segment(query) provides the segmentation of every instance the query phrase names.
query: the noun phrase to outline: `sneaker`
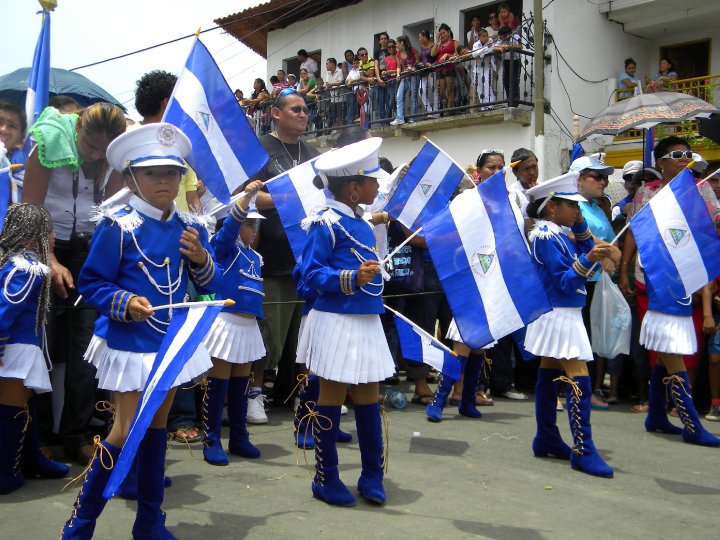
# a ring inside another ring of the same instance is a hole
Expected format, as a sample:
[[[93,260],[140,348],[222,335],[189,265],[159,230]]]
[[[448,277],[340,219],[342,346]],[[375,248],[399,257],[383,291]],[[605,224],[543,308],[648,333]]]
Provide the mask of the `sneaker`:
[[[711,421],[720,421],[720,406],[715,406],[710,409],[710,411],[705,415],[705,419]]]
[[[527,400],[528,396],[524,393],[520,392],[513,387],[507,391],[502,394],[502,397],[513,400]]]
[[[394,126],[398,126],[404,124],[405,122],[404,120],[395,118],[397,119],[390,122],[390,125]]]
[[[265,412],[264,404],[266,400],[262,392],[256,390],[249,393],[248,396],[248,402],[247,415],[246,417],[247,423],[254,424],[264,424],[268,423],[268,418]]]
[[[348,410],[347,406],[343,405],[341,405],[341,409],[340,413],[341,415],[345,415],[348,414]]]

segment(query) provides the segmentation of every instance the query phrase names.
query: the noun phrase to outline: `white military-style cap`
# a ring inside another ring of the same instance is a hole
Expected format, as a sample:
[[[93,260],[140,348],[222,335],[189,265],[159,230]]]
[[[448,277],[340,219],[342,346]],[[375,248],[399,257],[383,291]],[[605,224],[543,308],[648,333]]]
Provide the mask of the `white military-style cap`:
[[[262,215],[258,212],[254,197],[250,202],[247,208],[247,212],[246,219],[266,219],[266,217]]]
[[[191,150],[192,146],[190,141],[184,133],[174,126],[168,123],[161,122],[144,125],[123,134],[112,141],[108,147],[106,154],[109,164],[118,171],[122,171],[129,167],[143,167],[165,165],[173,165],[186,168],[184,160]]]
[[[367,176],[379,179],[387,179],[390,175],[379,166],[379,150],[383,140],[378,137],[372,137],[340,148],[332,151],[327,152],[318,158],[314,165],[326,185],[326,176],[340,177],[347,176]]]
[[[577,182],[579,176],[579,172],[570,172],[560,176],[546,181],[527,190],[526,194],[530,201],[545,199],[544,203],[537,209],[538,216],[549,200],[554,197],[581,202],[585,202],[588,200],[578,193]]]
[[[605,153],[597,153],[577,158],[573,161],[569,169],[570,172],[580,172],[587,169],[599,171],[607,176],[613,174],[614,168],[605,164],[604,159]]]

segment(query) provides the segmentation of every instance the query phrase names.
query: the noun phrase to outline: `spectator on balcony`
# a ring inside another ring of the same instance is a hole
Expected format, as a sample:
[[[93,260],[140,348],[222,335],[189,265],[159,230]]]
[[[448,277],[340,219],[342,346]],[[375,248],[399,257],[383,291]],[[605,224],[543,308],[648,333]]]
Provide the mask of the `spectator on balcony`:
[[[420,76],[419,85],[419,92],[425,112],[433,112],[438,110],[438,97],[436,89],[436,77],[433,71],[427,70]],[[424,30],[419,33],[418,38],[420,44],[419,61],[416,65],[416,68],[423,68],[431,65],[435,62],[436,56],[432,54],[433,43],[430,38],[430,34],[428,30]],[[431,118],[437,115],[430,115]]]
[[[488,14],[488,26],[484,29],[486,29],[491,40],[497,39],[499,30],[501,26],[497,12],[493,11]]]
[[[359,67],[360,73],[365,81],[372,85],[375,81],[375,62],[373,58],[369,56],[368,50],[362,46],[357,52],[357,57],[359,60]]]
[[[455,64],[449,64],[441,67],[436,70],[439,96],[441,106],[445,109],[451,108],[455,106],[454,81],[456,74],[456,68]],[[431,53],[436,57],[435,63],[440,64],[444,62],[448,62],[456,53],[457,47],[457,41],[452,39],[450,27],[443,22],[439,27],[435,39]]]
[[[378,119],[384,119],[390,116],[391,112],[389,107],[390,95],[384,79],[382,77],[382,73],[387,71],[386,58],[391,55],[395,55],[395,50],[391,53],[388,46],[390,41],[389,35],[386,31],[379,34],[379,47],[374,54],[374,78],[378,85],[373,93],[374,97],[374,106],[373,108]]]
[[[341,68],[343,75],[343,81],[348,77],[349,72],[352,68],[354,59],[356,55],[353,51],[349,49],[344,52],[344,57],[345,61],[339,66]]]
[[[471,89],[471,77],[465,63],[458,62],[456,66],[455,91],[456,101],[456,105],[461,106],[467,105],[471,94],[474,98],[475,91]],[[451,58],[457,61],[472,58],[469,49],[464,44],[458,44],[456,54]],[[463,114],[465,111],[461,111]]]
[[[316,61],[309,55],[305,49],[300,49],[297,53],[297,58],[300,63],[301,70],[306,69],[309,75],[313,78],[318,75],[318,65]]]
[[[482,29],[479,33],[479,38],[473,46],[471,56],[476,59],[473,69],[473,75],[477,98],[480,103],[491,103],[496,101],[496,97],[494,88],[497,77],[497,57],[491,54],[493,51],[493,43],[486,29]],[[479,110],[484,110],[491,109],[491,106],[484,106]]]
[[[515,33],[509,26],[502,26],[499,31],[499,37],[494,49],[497,52],[502,52],[502,77],[505,94],[509,107],[515,107],[520,96],[519,86],[521,66],[520,56],[518,52],[522,49],[519,33]]]
[[[257,105],[271,98],[264,81],[260,78],[256,78],[253,83],[253,91],[249,99],[242,99],[240,102],[242,106],[247,107],[247,113],[251,115],[253,114]]]
[[[628,98],[636,94],[641,85],[640,81],[636,76],[637,65],[633,58],[627,58],[624,62],[625,70],[619,77],[617,83],[617,99],[619,100]]]
[[[320,76],[315,79],[315,85],[306,95],[310,112],[310,118],[309,123],[316,130],[321,130],[325,126],[330,106],[329,99],[329,93],[324,81]]]
[[[418,91],[418,77],[414,75],[415,68],[418,60],[418,53],[416,49],[411,46],[409,38],[405,35],[402,35],[397,38],[396,42],[398,50],[396,58],[396,75],[398,79],[398,88],[396,98],[396,118],[390,123],[393,125],[400,125],[404,123],[405,105],[405,96],[406,92],[410,91],[410,112],[412,115],[417,114],[418,110],[417,89]],[[417,120],[413,117],[409,122],[414,122]]]
[[[297,90],[299,89],[299,82],[296,75],[291,73],[287,75],[287,79],[289,87],[290,88]]]
[[[277,97],[283,89],[288,88],[291,86],[287,80],[286,74],[284,70],[280,69],[276,71],[277,83],[272,83],[273,88],[272,97]]]
[[[479,33],[481,29],[481,25],[480,18],[476,15],[471,18],[470,28],[466,34],[466,43],[468,48],[471,49],[476,41],[479,39]]]
[[[511,9],[507,3],[501,3],[498,8],[498,17],[499,23],[501,27],[506,26],[512,29],[516,29],[520,25],[520,21],[518,19],[511,10]]]
[[[348,90],[346,94],[346,124],[353,124],[354,119],[357,112],[357,104],[356,93],[361,86],[359,82],[365,79],[360,70],[360,59],[356,57],[352,61],[352,66],[344,83],[348,86]]]
[[[326,60],[326,66],[325,87],[330,90],[330,103],[327,112],[327,127],[335,126],[337,121],[341,119],[342,90],[336,87],[344,85],[345,78],[342,71],[338,66],[335,58],[331,57]]]
[[[666,89],[667,85],[673,81],[678,79],[678,75],[669,59],[665,58],[661,58],[659,62],[659,70],[652,78],[646,88],[645,92],[657,92]]]
[[[314,77],[311,77],[307,69],[303,68],[300,71],[300,80],[298,84],[297,92],[309,101],[307,98],[309,92],[315,87],[316,83],[316,79]]]
[[[388,105],[387,114],[391,115],[394,113],[396,105],[396,94],[398,86],[397,71],[399,63],[397,53],[397,42],[391,39],[388,43],[388,49],[391,53],[385,58],[386,70],[381,74],[385,81],[386,85],[386,90],[388,94],[387,101]]]

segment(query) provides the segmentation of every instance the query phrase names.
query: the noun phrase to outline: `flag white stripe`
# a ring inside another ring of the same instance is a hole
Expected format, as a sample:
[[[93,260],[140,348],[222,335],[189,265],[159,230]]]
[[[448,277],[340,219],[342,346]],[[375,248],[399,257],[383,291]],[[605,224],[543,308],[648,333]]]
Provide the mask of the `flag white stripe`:
[[[667,248],[685,288],[686,294],[691,294],[710,281],[705,265],[689,225],[673,191],[669,188],[664,188],[649,202],[659,228],[659,233]],[[666,237],[669,233],[666,229],[674,226],[687,230],[685,234],[690,236],[688,240],[683,239],[680,245],[676,247],[669,244]]]
[[[243,182],[249,177],[238,160],[223,134],[216,119],[212,114],[204,89],[201,83],[191,71],[185,68],[176,84],[174,98],[182,109],[204,135],[208,144],[213,151],[213,156],[222,172],[231,193]],[[201,109],[209,112],[211,116],[211,130],[207,131],[195,112]]]
[[[432,345],[431,341],[422,335],[418,335],[421,341],[424,362],[439,371],[443,370],[445,355],[443,351]]]
[[[155,373],[153,379],[147,381],[146,386],[146,390],[143,394],[143,399],[136,414],[136,418],[140,416],[152,393],[148,390],[156,385],[187,340],[187,337],[191,334],[206,310],[205,306],[200,308],[189,308],[186,319],[174,337],[164,357],[162,362]]]
[[[313,184],[313,180],[315,176],[315,171],[311,161],[302,165],[299,170],[294,172],[289,175],[302,205],[306,216],[309,215],[312,210],[321,205],[324,205],[326,198],[323,190],[318,190]]]
[[[462,243],[468,265],[472,269],[472,256],[479,251],[495,251],[497,247],[495,241],[492,225],[478,190],[467,190],[462,196],[457,198],[449,208]],[[471,272],[479,293],[483,300],[489,329],[492,335],[499,338],[509,334],[524,325],[522,319],[515,306],[502,275],[502,268],[497,260],[493,263],[499,266],[487,277],[482,277],[475,272]]]
[[[397,220],[407,226],[412,225],[426,205],[428,200],[434,196],[437,188],[448,172],[453,166],[453,161],[441,151],[436,157],[423,175],[409,198]],[[424,196],[420,187],[422,183],[431,183],[434,187],[428,197]]]

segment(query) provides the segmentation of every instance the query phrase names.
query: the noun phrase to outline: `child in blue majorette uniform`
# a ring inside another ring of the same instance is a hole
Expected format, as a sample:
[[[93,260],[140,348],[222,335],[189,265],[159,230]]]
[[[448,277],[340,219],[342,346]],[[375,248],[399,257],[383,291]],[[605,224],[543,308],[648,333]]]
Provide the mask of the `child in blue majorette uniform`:
[[[533,441],[533,453],[539,457],[553,456],[562,459],[569,459],[573,468],[596,476],[613,477],[613,471],[599,455],[592,439],[590,420],[590,403],[592,391],[586,363],[593,360],[590,342],[582,320],[581,309],[586,301],[585,283],[592,274],[593,264],[601,262],[611,254],[611,245],[596,244],[579,209],[579,201],[586,200],[577,192],[577,173],[570,173],[542,183],[526,192],[532,201],[527,208],[528,215],[538,220],[529,235],[532,258],[553,309],[528,325],[524,349],[541,358],[535,395],[537,434]],[[564,443],[556,426],[557,385],[560,380],[567,382],[567,405],[570,427],[574,443],[572,449]],[[565,231],[571,227],[574,240]]]
[[[52,229],[49,216],[42,208],[28,204],[16,204],[8,208],[0,238],[0,434],[0,494],[10,493],[24,484],[26,477],[62,478],[70,471],[66,465],[46,459],[40,451],[36,423],[30,416],[28,404],[32,392],[41,393],[51,391],[48,369],[42,350],[45,328],[45,319],[50,299],[50,273],[47,265],[53,242]]]
[[[305,324],[298,348],[298,357],[304,358],[307,368],[320,378],[319,398],[312,412],[315,442],[316,472],[312,486],[313,495],[329,504],[347,506],[355,505],[355,498],[339,478],[336,442],[341,406],[345,397],[347,384],[353,385],[353,397],[357,431],[362,461],[362,469],[357,490],[366,499],[382,505],[386,499],[383,483],[383,448],[380,407],[378,402],[379,382],[394,374],[394,364],[382,328],[379,316],[384,310],[382,299],[383,284],[372,227],[363,218],[359,204],[372,204],[378,192],[378,178],[388,177],[377,162],[381,139],[370,138],[325,154],[314,163],[319,175],[315,178],[317,188],[328,187],[334,198],[327,201],[327,206],[306,220],[307,237],[302,257],[302,278],[309,289],[318,290],[319,294]]]
[[[257,237],[260,219],[264,219],[249,202],[263,186],[262,181],[254,181],[245,188],[246,194],[235,203],[220,229],[213,237],[211,241],[219,266],[223,268],[222,284],[216,295],[216,299],[232,299],[236,304],[224,307],[214,323],[204,342],[212,358],[213,366],[208,375],[202,407],[203,428],[205,432],[203,453],[205,461],[214,465],[228,465],[228,458],[221,444],[222,413],[227,395],[230,432],[228,448],[231,453],[248,458],[260,458],[260,451],[250,442],[246,422],[248,400],[247,391],[252,362],[264,356],[265,350],[257,319],[263,317],[263,279],[261,275],[262,257],[250,247]]]
[[[127,205],[106,209],[95,232],[89,255],[79,277],[78,287],[87,302],[108,318],[105,347],[92,355],[100,388],[115,392],[116,415],[114,424],[105,442],[96,439],[96,454],[90,464],[71,516],[63,529],[63,538],[91,538],[96,522],[106,503],[102,493],[125,440],[140,397],[173,314],[172,308],[154,311],[152,306],[183,302],[189,278],[201,292],[214,293],[220,282],[220,270],[216,269],[206,232],[198,218],[176,211],[174,202],[185,165],[183,159],[190,151],[190,140],[171,124],[159,123],[144,126],[120,136],[109,145],[107,152],[108,163],[122,173],[133,195]],[[132,533],[134,538],[174,538],[165,527],[165,516],[160,507],[163,499],[167,416],[174,394],[172,389],[153,419],[137,450],[137,488],[138,510]],[[207,350],[201,345],[185,365],[172,386],[176,387],[202,374],[212,366]]]

